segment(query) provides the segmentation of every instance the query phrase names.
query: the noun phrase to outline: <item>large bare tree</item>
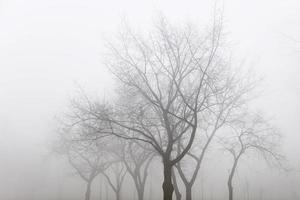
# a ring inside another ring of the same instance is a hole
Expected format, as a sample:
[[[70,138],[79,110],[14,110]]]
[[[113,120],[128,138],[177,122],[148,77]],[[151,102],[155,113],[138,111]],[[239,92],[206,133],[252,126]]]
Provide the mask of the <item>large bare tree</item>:
[[[198,127],[203,121],[207,121],[205,117],[220,105],[219,96],[235,89],[229,83],[234,82],[235,77],[231,75],[230,66],[224,52],[221,47],[222,25],[221,20],[215,19],[212,28],[207,31],[199,32],[191,26],[174,27],[162,19],[154,28],[147,38],[128,29],[121,33],[117,42],[108,43],[109,51],[106,64],[118,80],[119,97],[117,101],[109,104],[90,101],[87,97],[85,102],[74,103],[76,123],[86,123],[93,124],[95,133],[100,137],[108,135],[113,135],[124,139],[147,143],[155,150],[162,160],[164,178],[162,187],[164,200],[171,200],[174,189],[172,182],[172,167],[178,163],[182,158],[186,156],[193,144],[196,134],[201,131]],[[240,94],[235,94],[234,98],[240,98]],[[105,126],[98,126],[104,122]],[[180,146],[177,145],[180,140]]]

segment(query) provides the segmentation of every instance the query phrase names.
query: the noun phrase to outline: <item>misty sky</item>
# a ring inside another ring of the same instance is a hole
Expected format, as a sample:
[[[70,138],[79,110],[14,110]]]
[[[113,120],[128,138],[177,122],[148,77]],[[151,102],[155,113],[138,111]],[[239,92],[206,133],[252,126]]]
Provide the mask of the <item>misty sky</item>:
[[[43,178],[39,176],[46,167],[42,164],[46,158],[47,152],[46,145],[55,131],[54,118],[65,110],[69,99],[76,94],[76,85],[80,84],[89,94],[94,93],[100,96],[107,96],[112,88],[113,81],[111,76],[102,64],[104,48],[104,40],[117,32],[124,18],[135,28],[140,29],[151,26],[156,16],[163,14],[173,23],[191,22],[201,28],[210,21],[212,16],[214,3],[208,0],[112,0],[108,1],[94,0],[0,0],[0,182],[0,198],[13,199],[19,195],[18,190],[26,194],[31,192],[32,186],[26,182],[38,182]],[[260,109],[270,118],[275,121],[284,136],[284,149],[294,169],[293,176],[287,176],[284,183],[300,185],[300,49],[300,0],[224,0],[223,4],[226,34],[236,59],[244,59],[247,65],[253,67],[258,75],[265,77],[263,96],[254,102],[255,109]]]

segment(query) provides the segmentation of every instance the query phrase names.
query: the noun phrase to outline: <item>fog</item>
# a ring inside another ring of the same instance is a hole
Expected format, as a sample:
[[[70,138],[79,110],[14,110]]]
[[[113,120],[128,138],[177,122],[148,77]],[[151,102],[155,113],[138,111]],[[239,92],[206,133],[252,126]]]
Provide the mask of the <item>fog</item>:
[[[109,100],[115,85],[113,76],[103,63],[105,52],[105,41],[117,33],[125,21],[137,30],[149,29],[155,22],[156,16],[163,15],[173,24],[191,23],[200,28],[211,22],[216,2],[205,0],[170,1],[146,0],[142,1],[134,0],[123,1],[119,0],[104,1],[88,0],[84,1],[74,0],[26,0],[0,0],[0,173],[0,199],[11,200],[84,199],[85,186],[83,181],[76,175],[65,159],[51,152],[51,144],[57,135],[58,124],[56,119],[68,110],[69,101],[78,94],[78,84],[86,93]],[[260,88],[263,94],[250,103],[253,110],[259,110],[272,120],[283,136],[283,153],[287,157],[289,168],[288,172],[267,167],[260,159],[250,159],[243,162],[238,170],[235,182],[239,199],[300,199],[300,148],[299,144],[300,138],[300,103],[300,2],[296,0],[267,0],[261,1],[226,0],[217,2],[218,7],[223,7],[224,28],[227,40],[233,53],[234,61],[242,61],[260,77],[265,77]],[[219,153],[217,157],[209,156],[201,171],[193,192],[196,199],[222,199],[227,197],[227,179],[231,161],[221,158]],[[157,163],[149,167],[150,173],[145,193],[145,199],[162,199],[162,171],[157,157]],[[102,179],[98,177],[93,186],[92,199],[114,199],[114,195]],[[136,199],[130,180],[126,180],[122,193],[124,199]]]

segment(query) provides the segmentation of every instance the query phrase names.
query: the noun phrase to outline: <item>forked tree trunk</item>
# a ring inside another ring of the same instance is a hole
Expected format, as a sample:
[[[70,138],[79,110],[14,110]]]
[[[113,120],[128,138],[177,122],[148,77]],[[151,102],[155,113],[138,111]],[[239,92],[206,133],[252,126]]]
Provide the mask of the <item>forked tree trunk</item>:
[[[132,176],[134,180],[135,186],[137,192],[138,200],[143,200],[144,198],[145,183],[140,183],[137,176]]]
[[[163,166],[164,164],[164,178],[162,187],[163,189],[163,200],[172,200],[173,191],[174,191],[173,185],[172,182],[172,166],[170,162],[168,161],[164,161]]]

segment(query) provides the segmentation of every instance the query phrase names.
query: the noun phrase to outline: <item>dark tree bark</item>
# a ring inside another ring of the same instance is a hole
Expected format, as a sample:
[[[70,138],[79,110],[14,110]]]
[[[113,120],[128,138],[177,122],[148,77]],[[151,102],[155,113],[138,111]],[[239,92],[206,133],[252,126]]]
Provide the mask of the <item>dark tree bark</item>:
[[[163,199],[166,200],[172,200],[173,193],[174,189],[172,182],[172,166],[170,162],[168,161],[164,161],[164,179],[162,187],[163,189]]]

